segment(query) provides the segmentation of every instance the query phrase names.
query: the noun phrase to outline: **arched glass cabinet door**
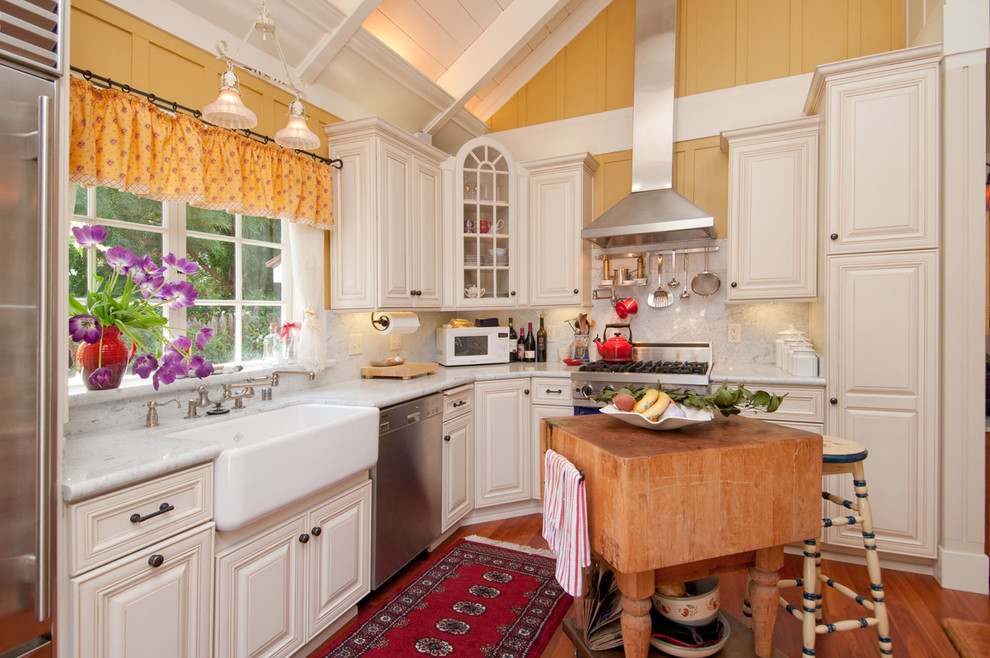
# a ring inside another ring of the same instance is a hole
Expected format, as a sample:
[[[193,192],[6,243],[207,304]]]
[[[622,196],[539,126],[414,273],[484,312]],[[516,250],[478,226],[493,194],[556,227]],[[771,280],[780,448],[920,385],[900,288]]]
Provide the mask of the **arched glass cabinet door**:
[[[460,306],[513,306],[517,304],[516,281],[513,271],[520,257],[514,236],[519,233],[516,225],[515,192],[515,166],[504,146],[489,138],[477,138],[464,145],[458,155],[458,204],[460,212],[459,269],[460,289],[454,292]]]

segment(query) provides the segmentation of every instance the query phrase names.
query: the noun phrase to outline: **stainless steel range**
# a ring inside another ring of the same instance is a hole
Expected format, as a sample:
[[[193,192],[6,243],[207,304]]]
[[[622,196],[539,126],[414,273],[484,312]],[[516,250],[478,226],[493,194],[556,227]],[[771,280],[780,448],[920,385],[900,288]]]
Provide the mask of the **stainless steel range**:
[[[669,388],[687,388],[700,392],[707,392],[713,363],[711,342],[686,342],[642,343],[632,342],[632,362],[613,362],[599,361],[588,363],[571,373],[573,406],[588,409],[603,407],[603,403],[593,401],[587,396],[600,394],[607,390],[616,390],[628,386],[644,386],[658,383]]]

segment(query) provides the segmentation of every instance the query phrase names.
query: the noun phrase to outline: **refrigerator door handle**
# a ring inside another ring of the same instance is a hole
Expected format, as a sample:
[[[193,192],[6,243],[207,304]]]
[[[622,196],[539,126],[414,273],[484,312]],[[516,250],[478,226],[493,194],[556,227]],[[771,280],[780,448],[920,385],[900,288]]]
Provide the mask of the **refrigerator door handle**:
[[[50,238],[49,187],[50,111],[50,97],[42,95],[39,99],[39,154],[38,158],[39,188],[39,214],[42,246],[39,256],[42,299],[39,299],[39,386],[38,441],[37,445],[38,489],[37,493],[36,620],[40,622],[46,621],[50,615],[51,565],[51,522],[50,463],[51,439],[49,418],[52,401],[48,390],[54,374],[50,361],[56,353],[45,348],[51,338],[50,315],[54,311],[43,297],[49,296],[49,268],[51,264],[47,246]]]

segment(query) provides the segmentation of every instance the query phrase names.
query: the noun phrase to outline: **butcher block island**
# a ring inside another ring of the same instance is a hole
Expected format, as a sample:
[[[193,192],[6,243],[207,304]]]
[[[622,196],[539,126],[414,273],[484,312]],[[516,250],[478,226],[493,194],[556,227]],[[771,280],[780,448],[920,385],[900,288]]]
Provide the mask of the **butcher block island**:
[[[742,416],[721,417],[674,431],[653,431],[635,427],[604,414],[545,419],[541,431],[541,447],[559,452],[585,474],[590,547],[614,572],[623,597],[622,629],[625,655],[630,658],[649,655],[651,595],[659,584],[682,582],[743,565],[751,567],[755,651],[757,656],[770,656],[778,596],[776,585],[785,545],[819,535],[821,519],[822,436]]]

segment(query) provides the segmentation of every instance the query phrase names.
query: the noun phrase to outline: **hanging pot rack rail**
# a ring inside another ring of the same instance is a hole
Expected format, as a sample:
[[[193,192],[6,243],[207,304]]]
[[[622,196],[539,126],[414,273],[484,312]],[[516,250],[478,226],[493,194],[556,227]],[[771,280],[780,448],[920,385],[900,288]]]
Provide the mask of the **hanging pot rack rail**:
[[[86,80],[100,85],[109,89],[116,89],[128,94],[142,97],[152,104],[160,109],[174,113],[182,113],[192,117],[209,126],[215,125],[203,119],[201,111],[196,109],[185,106],[174,101],[161,98],[155,94],[136,89],[128,84],[115,81],[108,77],[98,75],[89,70],[71,66],[70,69]],[[337,169],[341,169],[343,164],[342,159],[329,159],[307,151],[296,149],[287,149],[301,155],[309,157]],[[227,129],[232,132],[237,133],[264,144],[275,143],[274,139],[266,135],[247,129]]]
[[[659,254],[661,253],[666,255],[675,253],[679,255],[683,254],[700,253],[715,253],[720,251],[720,246],[716,245],[678,248],[673,247],[667,248],[661,248],[657,245],[652,245],[648,248],[630,250],[629,248],[609,249],[594,249],[594,259],[599,261],[607,258],[611,260],[626,258],[635,258],[638,256],[647,256],[651,254]]]

